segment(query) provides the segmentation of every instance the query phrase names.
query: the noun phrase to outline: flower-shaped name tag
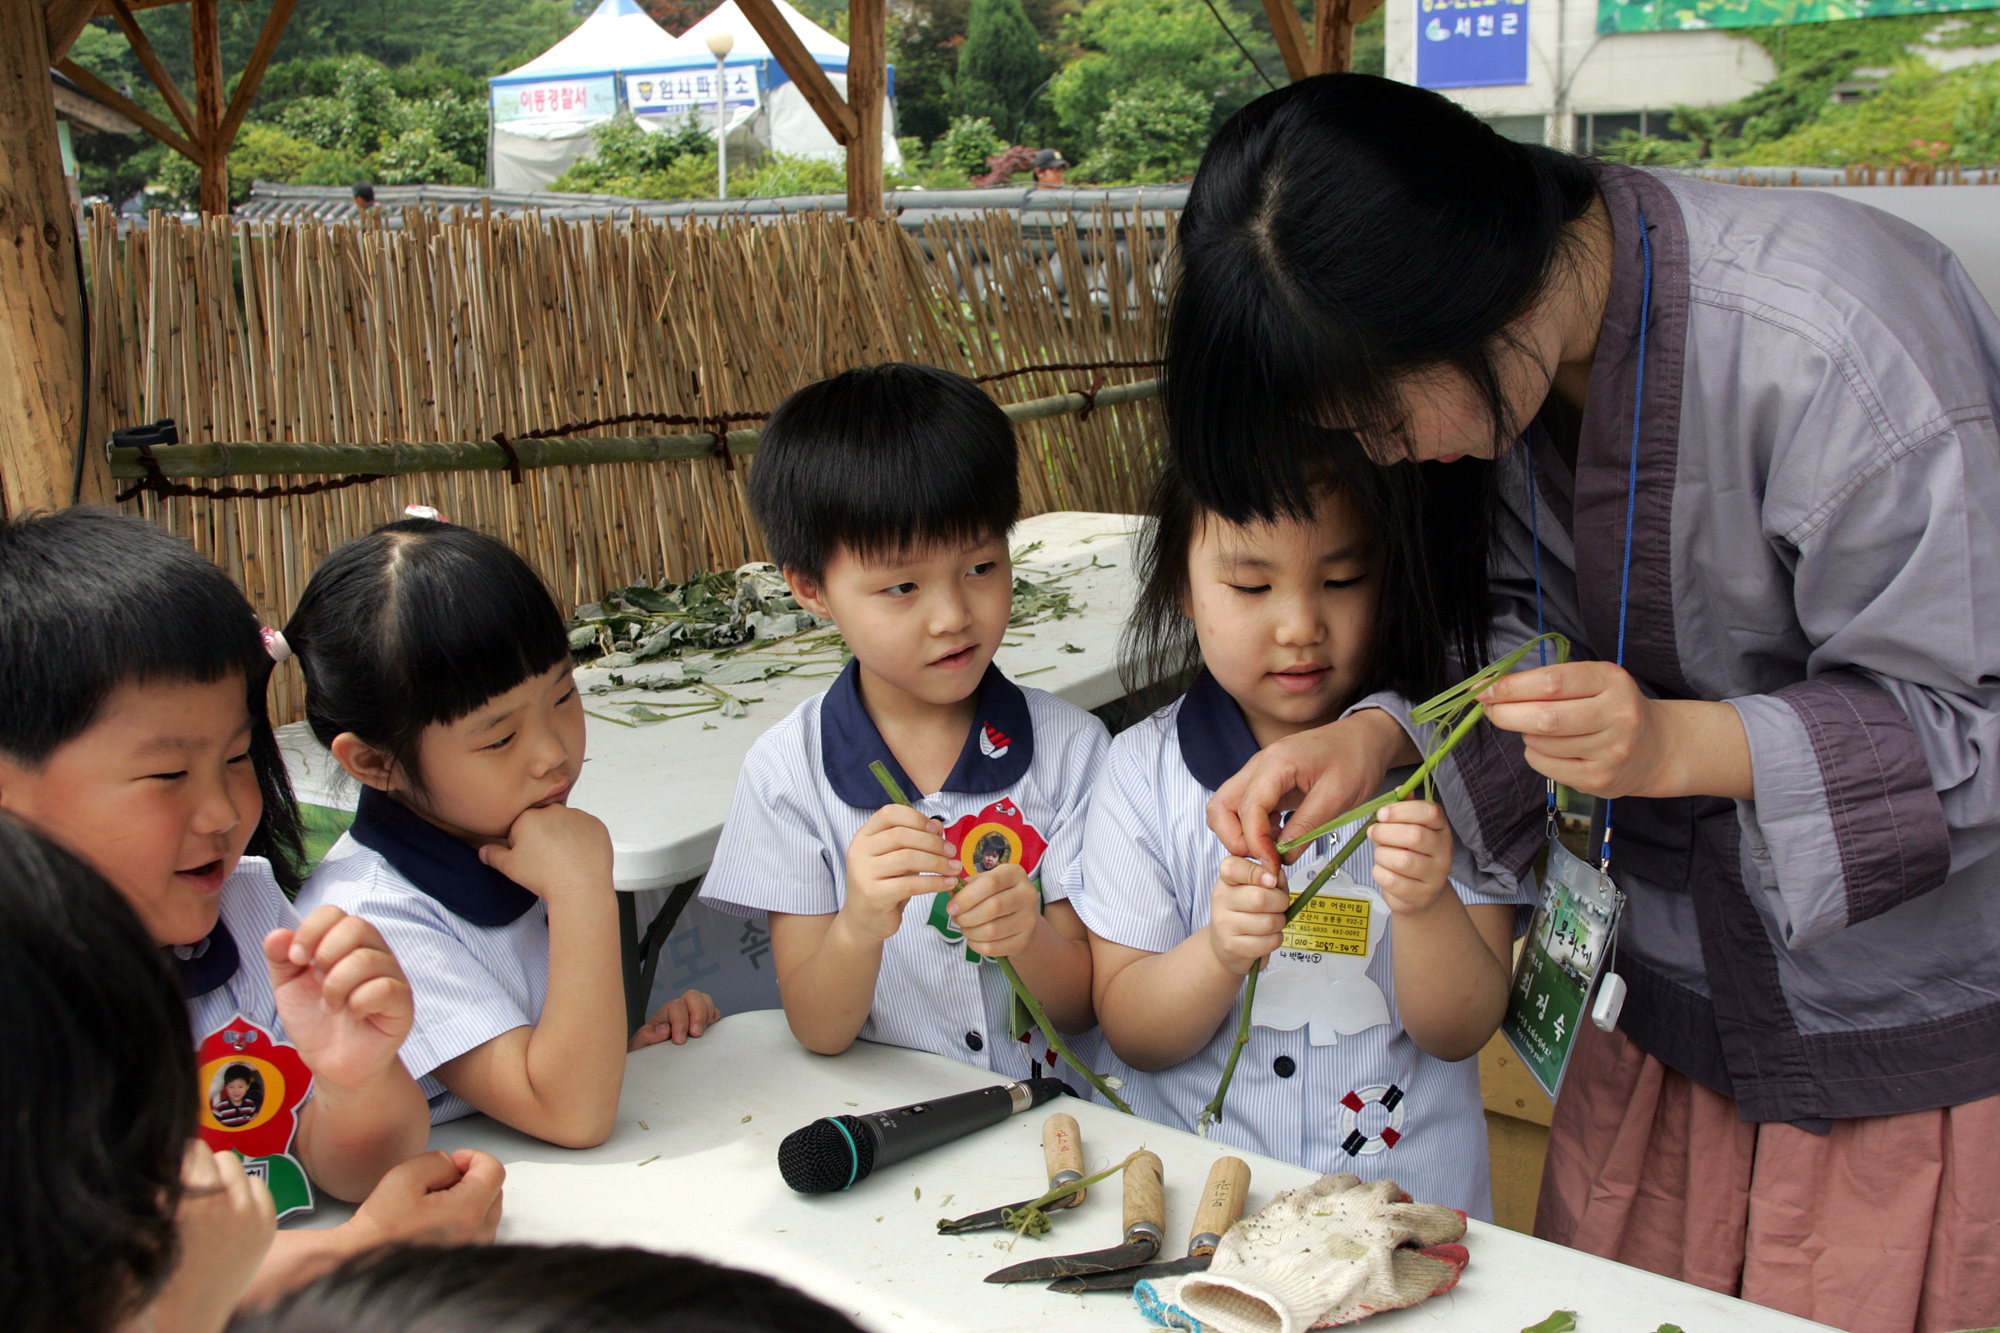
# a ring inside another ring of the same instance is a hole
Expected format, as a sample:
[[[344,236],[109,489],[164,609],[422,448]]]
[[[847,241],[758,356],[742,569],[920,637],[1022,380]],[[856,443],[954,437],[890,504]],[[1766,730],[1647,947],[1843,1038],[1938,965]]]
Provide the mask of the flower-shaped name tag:
[[[313,1076],[292,1044],[275,1040],[270,1033],[240,1014],[204,1038],[197,1048],[198,1076],[203,1103],[199,1123],[200,1136],[213,1151],[230,1150],[243,1157],[247,1173],[263,1178],[271,1190],[279,1219],[313,1209],[313,1195],[304,1168],[290,1152],[297,1127],[297,1109],[309,1092]]]

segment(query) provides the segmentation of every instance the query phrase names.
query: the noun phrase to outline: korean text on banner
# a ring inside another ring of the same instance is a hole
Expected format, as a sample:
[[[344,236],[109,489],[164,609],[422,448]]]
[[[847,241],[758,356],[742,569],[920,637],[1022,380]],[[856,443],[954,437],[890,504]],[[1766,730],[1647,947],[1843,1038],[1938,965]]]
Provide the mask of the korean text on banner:
[[[613,79],[606,76],[529,83],[496,85],[492,87],[493,114],[496,123],[587,121],[605,120],[616,114],[616,91]]]
[[[627,102],[634,114],[682,116],[692,111],[713,113],[716,102],[716,73],[712,68],[705,70],[688,69],[626,75]],[[725,66],[724,104],[731,109],[732,121],[736,110],[757,107],[760,101],[759,70],[754,63]]]
[[[1417,51],[1417,85],[1431,89],[1516,85],[1528,83],[1528,6],[1525,0],[1418,0]]]

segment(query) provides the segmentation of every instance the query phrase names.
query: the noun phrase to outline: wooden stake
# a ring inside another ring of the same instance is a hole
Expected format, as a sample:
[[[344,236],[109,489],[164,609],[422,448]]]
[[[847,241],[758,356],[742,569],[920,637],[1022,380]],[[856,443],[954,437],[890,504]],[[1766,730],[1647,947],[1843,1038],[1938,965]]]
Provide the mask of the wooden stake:
[[[848,217],[873,221],[886,218],[883,184],[883,111],[886,94],[886,0],[849,0],[850,48],[847,77],[848,103],[856,123],[855,137],[847,146]]]
[[[77,227],[61,170],[57,128],[47,71],[50,64],[43,13],[37,4],[0,4],[0,127],[0,226],[0,385],[0,504],[8,514],[68,505],[72,493],[79,417],[87,411],[88,393],[82,375],[82,310],[77,267]]]

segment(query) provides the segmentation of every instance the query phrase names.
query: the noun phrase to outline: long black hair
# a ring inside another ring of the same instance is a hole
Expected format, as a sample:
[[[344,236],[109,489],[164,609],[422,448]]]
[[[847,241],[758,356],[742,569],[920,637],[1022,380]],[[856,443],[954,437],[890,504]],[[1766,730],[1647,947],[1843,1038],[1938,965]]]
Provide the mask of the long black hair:
[[[1424,531],[1432,511],[1442,510],[1425,488],[1442,468],[1380,468],[1331,455],[1317,462],[1308,493],[1313,506],[1329,491],[1344,492],[1370,528],[1381,585],[1369,652],[1354,698],[1389,689],[1417,701],[1441,691],[1465,672],[1449,625],[1442,616],[1423,571],[1408,567],[1413,543],[1384,541],[1386,531]],[[1169,459],[1156,479],[1135,553],[1139,594],[1122,636],[1120,662],[1123,685],[1145,707],[1165,703],[1180,693],[1201,661],[1195,626],[1185,613],[1191,586],[1189,552],[1206,522],[1237,522],[1198,495],[1179,466]],[[1449,534],[1433,531],[1432,540],[1448,540]]]
[[[428,519],[404,519],[345,543],[317,568],[284,631],[307,680],[307,723],[323,745],[347,731],[391,757],[417,792],[424,790],[417,749],[424,728],[464,718],[489,700],[570,659],[564,619],[546,587],[530,566],[503,542],[471,529]]]
[[[199,1099],[185,1002],[167,960],[123,897],[77,857],[0,814],[0,1031],[7,1032],[7,1072],[0,1089],[0,1305],[7,1327],[20,1333],[109,1333],[149,1300],[174,1267],[183,1152],[196,1127]]]
[[[1230,521],[1308,512],[1327,455],[1390,457],[1404,431],[1397,382],[1415,373],[1451,369],[1464,377],[1488,407],[1498,454],[1523,422],[1508,422],[1497,365],[1512,325],[1533,306],[1575,253],[1573,225],[1598,197],[1592,168],[1577,157],[1504,139],[1468,111],[1436,93],[1364,74],[1334,74],[1305,79],[1258,99],[1228,121],[1209,145],[1192,187],[1178,233],[1178,274],[1168,322],[1164,399],[1171,450],[1196,495]],[[1399,562],[1423,582],[1467,666],[1484,657],[1485,559],[1493,465],[1471,458],[1453,465],[1421,465],[1417,524],[1384,530],[1390,547],[1415,546]]]
[[[624,1247],[499,1245],[445,1249],[416,1246],[392,1247],[364,1254],[257,1314],[238,1316],[228,1333],[856,1333],[846,1317],[794,1289],[764,1276],[689,1258]]]
[[[125,681],[211,683],[236,673],[244,678],[251,725],[250,754],[262,794],[263,814],[246,851],[267,858],[279,883],[291,891],[303,880],[303,838],[286,769],[268,715],[266,696],[272,662],[256,612],[229,577],[185,542],[141,519],[98,508],[82,507],[0,522],[0,751],[33,768],[93,724],[110,692]]]

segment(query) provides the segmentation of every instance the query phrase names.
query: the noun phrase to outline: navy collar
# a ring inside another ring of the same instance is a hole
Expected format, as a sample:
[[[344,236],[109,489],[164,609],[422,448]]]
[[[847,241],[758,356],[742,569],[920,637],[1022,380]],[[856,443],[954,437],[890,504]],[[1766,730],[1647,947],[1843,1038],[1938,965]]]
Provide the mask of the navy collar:
[[[190,1000],[199,998],[222,987],[232,979],[241,966],[239,951],[225,923],[218,919],[209,936],[191,946],[170,946],[167,951],[172,960],[185,997]]]
[[[976,716],[955,766],[941,787],[942,791],[974,794],[1001,791],[1022,779],[1032,763],[1034,744],[1032,720],[1024,692],[990,662],[978,690]],[[858,686],[858,661],[851,661],[828,691],[821,706],[822,764],[828,783],[845,804],[861,809],[878,809],[889,800],[870,770],[872,762],[881,761],[912,801],[928,794],[916,788],[889,748],[863,705]]]
[[[488,928],[509,925],[531,910],[538,897],[480,860],[476,851],[374,788],[363,787],[351,833],[357,842],[381,854],[407,881],[471,925]]]
[[[1203,667],[1183,699],[1175,719],[1181,756],[1189,772],[1204,788],[1215,792],[1238,773],[1260,749],[1237,703]]]

